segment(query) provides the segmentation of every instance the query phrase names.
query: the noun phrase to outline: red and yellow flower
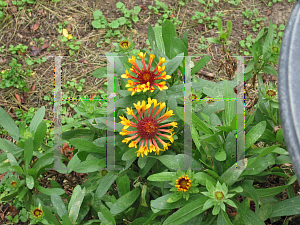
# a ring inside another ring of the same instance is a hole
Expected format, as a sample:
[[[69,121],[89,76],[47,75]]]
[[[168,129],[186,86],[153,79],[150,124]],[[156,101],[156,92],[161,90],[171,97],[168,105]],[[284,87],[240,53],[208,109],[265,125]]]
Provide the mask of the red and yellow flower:
[[[123,139],[122,142],[126,142],[126,145],[130,140],[131,142],[129,145],[130,148],[134,147],[137,148],[137,144],[141,143],[137,152],[137,157],[145,155],[149,153],[155,152],[155,155],[159,155],[159,151],[166,151],[171,144],[163,141],[159,136],[165,137],[173,143],[174,142],[173,135],[174,135],[173,130],[177,126],[177,122],[173,122],[161,125],[161,122],[174,115],[172,110],[167,109],[163,115],[158,118],[156,118],[158,115],[166,105],[165,103],[157,103],[157,100],[155,99],[148,98],[148,104],[144,101],[140,102],[140,100],[137,104],[133,103],[138,113],[139,118],[135,115],[132,108],[127,107],[127,114],[132,116],[137,122],[133,122],[127,119],[123,116],[120,116],[121,121],[120,123],[124,126],[120,135],[124,136],[127,135],[134,135]],[[134,131],[125,130],[130,127],[136,128]],[[161,149],[156,141],[156,140],[163,146],[164,150]],[[174,126],[172,129],[163,129],[170,126]],[[169,135],[163,134],[159,132],[164,132],[169,133]],[[152,107],[151,114],[149,115],[151,106]],[[156,108],[158,108],[156,112],[154,114]]]
[[[143,65],[143,69],[140,69],[135,61],[136,57],[134,56],[127,62],[131,63],[133,65],[131,69],[129,69],[130,71],[134,73],[137,77],[132,76],[126,69],[125,74],[121,75],[122,78],[129,78],[135,80],[135,82],[131,80],[128,80],[128,84],[124,87],[129,87],[128,91],[131,91],[133,96],[136,92],[141,92],[141,91],[145,92],[149,90],[149,91],[153,92],[155,90],[155,86],[159,88],[160,92],[161,91],[168,88],[165,81],[159,83],[155,83],[156,80],[166,80],[171,78],[171,76],[166,74],[165,70],[165,66],[160,67],[165,61],[166,63],[164,56],[163,58],[159,57],[159,62],[153,71],[151,68],[152,64],[154,57],[155,59],[155,55],[151,54],[149,59],[148,68],[146,66],[145,61],[146,51],[144,54],[141,52],[137,55],[139,56],[141,60]]]
[[[35,208],[34,208],[33,212],[32,210],[33,217],[38,218],[42,216],[43,214],[43,210],[41,208],[37,207]]]
[[[188,175],[183,175],[176,180],[176,184],[175,186],[179,192],[180,191],[187,192],[191,187],[192,182]]]

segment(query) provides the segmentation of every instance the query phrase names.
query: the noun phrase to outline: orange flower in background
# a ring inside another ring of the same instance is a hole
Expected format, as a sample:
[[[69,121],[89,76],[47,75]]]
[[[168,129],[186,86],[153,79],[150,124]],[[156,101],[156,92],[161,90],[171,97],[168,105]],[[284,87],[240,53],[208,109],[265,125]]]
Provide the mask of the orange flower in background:
[[[127,114],[132,116],[137,122],[135,123],[130,121],[123,116],[118,117],[123,121],[119,122],[124,126],[120,135],[133,135],[133,136],[123,139],[122,142],[126,142],[126,145],[130,140],[131,142],[129,145],[130,148],[134,147],[137,148],[137,143],[138,145],[140,142],[139,149],[137,152],[137,157],[145,155],[149,153],[155,152],[155,155],[159,155],[159,151],[165,151],[171,144],[163,141],[159,136],[167,137],[172,143],[174,142],[173,135],[173,128],[177,127],[177,123],[173,122],[162,125],[162,121],[174,115],[172,110],[167,110],[163,115],[158,118],[156,118],[161,111],[167,105],[164,103],[157,103],[157,100],[155,99],[148,98],[148,104],[143,100],[141,105],[140,100],[137,104],[133,103],[136,109],[140,118],[140,120],[133,112],[132,108],[127,107]],[[129,127],[135,128],[135,131],[131,131],[125,130]],[[164,150],[160,149],[156,140],[163,146]],[[174,126],[172,129],[163,129],[170,126]],[[163,134],[159,132],[165,132],[171,134],[169,135]],[[151,111],[150,109],[153,103],[153,109]],[[159,109],[154,113],[154,112],[157,107]],[[150,110],[151,114],[149,116]]]
[[[153,92],[155,90],[155,86],[159,88],[160,90],[161,91],[168,88],[165,81],[159,83],[155,83],[156,80],[164,80],[169,79],[172,77],[170,75],[166,75],[166,72],[163,72],[165,68],[165,66],[161,67],[161,66],[165,61],[166,63],[165,58],[163,58],[159,57],[159,62],[155,68],[155,69],[151,71],[151,67],[153,60],[155,57],[155,55],[151,54],[150,55],[149,61],[148,68],[146,66],[145,61],[146,51],[144,54],[141,52],[138,54],[141,60],[143,65],[143,69],[139,68],[135,61],[136,57],[134,56],[127,62],[131,63],[133,65],[130,71],[136,74],[137,77],[132,76],[126,69],[125,74],[121,75],[122,78],[129,78],[135,80],[135,82],[131,80],[128,80],[128,85],[127,83],[126,87],[129,87],[128,91],[132,91],[131,97],[132,96],[137,92],[141,92],[141,91],[145,92],[149,90],[149,91]]]

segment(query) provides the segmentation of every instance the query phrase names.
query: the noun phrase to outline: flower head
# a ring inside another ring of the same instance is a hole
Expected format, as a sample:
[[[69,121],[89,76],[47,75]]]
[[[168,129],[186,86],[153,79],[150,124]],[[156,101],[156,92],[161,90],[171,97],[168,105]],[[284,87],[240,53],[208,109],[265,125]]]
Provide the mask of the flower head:
[[[182,197],[187,200],[189,199],[189,194],[196,193],[200,192],[198,191],[200,190],[196,187],[198,184],[198,183],[194,178],[194,171],[193,173],[190,169],[185,172],[178,170],[174,176],[170,185],[175,186],[171,188],[170,191],[174,191],[175,193],[172,194],[167,201],[169,203],[173,202],[178,200]]]
[[[177,190],[180,191],[186,192],[191,188],[191,184],[192,182],[188,176],[188,175],[185,176],[183,175],[176,180],[176,184],[175,187],[179,189]]]
[[[276,88],[274,84],[273,83],[269,83],[271,84],[267,85],[263,92],[263,96],[268,100],[270,101],[277,102],[278,100],[278,93]]]
[[[125,50],[129,48],[131,44],[129,40],[122,40],[119,45],[121,49]]]
[[[131,80],[128,80],[128,85],[127,83],[126,87],[131,87],[127,90],[132,92],[131,96],[132,95],[133,95],[137,92],[141,92],[141,91],[145,92],[149,90],[149,91],[153,92],[155,90],[155,86],[159,88],[161,91],[168,88],[165,84],[167,83],[165,82],[155,83],[156,80],[166,80],[171,78],[171,76],[170,75],[166,75],[166,72],[163,72],[165,68],[165,66],[161,67],[161,66],[165,61],[166,63],[165,58],[163,58],[159,57],[159,62],[153,71],[151,68],[152,64],[154,57],[155,59],[155,55],[151,54],[150,55],[149,60],[148,67],[146,66],[145,61],[146,52],[144,53],[141,52],[137,55],[139,56],[141,60],[143,65],[143,69],[139,68],[136,62],[135,61],[136,57],[134,56],[127,62],[131,63],[133,65],[130,71],[134,73],[136,76],[132,76],[126,69],[125,74],[121,75],[122,78],[129,78],[135,80],[135,82]]]
[[[122,120],[120,123],[124,126],[120,135],[124,136],[127,135],[133,135],[133,136],[125,138],[121,141],[127,144],[130,140],[129,148],[135,147],[135,149],[140,142],[139,149],[137,152],[137,157],[145,155],[147,156],[149,152],[150,153],[155,152],[155,154],[159,155],[159,151],[166,151],[171,144],[163,141],[159,136],[164,137],[168,139],[173,143],[173,129],[164,129],[170,126],[176,127],[178,123],[174,122],[165,124],[161,124],[164,120],[174,115],[172,110],[167,110],[162,116],[158,117],[159,114],[166,105],[161,102],[157,104],[157,100],[155,99],[148,98],[148,102],[142,101],[142,104],[140,101],[136,104],[133,104],[139,114],[137,115],[134,114],[132,108],[127,107],[127,114],[132,116],[137,122],[132,122],[127,119],[123,116],[118,117]],[[129,127],[133,127],[135,130],[133,131],[125,130]],[[160,143],[164,150],[159,147],[157,141]],[[168,135],[164,134],[160,132],[170,133]],[[154,111],[158,108],[156,112]]]
[[[212,213],[213,215],[217,215],[221,209],[226,212],[225,204],[223,203],[226,203],[231,206],[236,208],[237,207],[233,201],[228,198],[232,198],[235,194],[228,194],[228,188],[226,184],[225,183],[221,184],[218,180],[215,187],[214,186],[209,180],[206,180],[206,187],[208,191],[209,192],[200,192],[203,194],[211,198],[204,203],[203,210],[206,210],[214,206]],[[241,192],[244,190],[240,187],[238,187],[230,191]]]
[[[42,216],[43,212],[43,210],[41,208],[37,207],[35,208],[34,209],[32,212],[33,217],[38,218]]]

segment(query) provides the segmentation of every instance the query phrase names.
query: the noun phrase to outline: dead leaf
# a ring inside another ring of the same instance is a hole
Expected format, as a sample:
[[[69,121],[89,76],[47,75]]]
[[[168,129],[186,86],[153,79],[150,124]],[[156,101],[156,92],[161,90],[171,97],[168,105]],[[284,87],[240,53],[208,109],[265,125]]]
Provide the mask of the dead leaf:
[[[43,13],[43,8],[39,10],[37,10],[39,16],[41,16],[45,13]]]
[[[71,24],[69,22],[67,26],[67,31],[70,32],[72,31],[71,26]]]
[[[2,60],[4,59],[0,58],[0,64],[2,64],[6,62],[6,59]]]
[[[19,94],[16,93],[14,94],[18,102],[21,103],[22,102],[21,98]]]
[[[268,16],[272,14],[272,10],[268,9],[267,13],[267,17]]]
[[[32,46],[31,47],[31,56],[35,56],[39,54],[40,53],[40,49],[38,47]]]
[[[34,92],[36,87],[36,83],[38,82],[34,82],[30,90],[32,92]]]
[[[81,62],[87,64],[89,62],[85,59],[80,60]]]
[[[46,42],[45,44],[41,46],[42,51],[43,50],[48,48],[49,46]]]
[[[203,31],[205,31],[205,26],[202,24],[198,24],[198,25],[196,29],[198,32]]]
[[[8,8],[9,12],[12,14],[16,14],[17,10],[17,7],[16,6],[12,6]]]
[[[37,23],[33,25],[31,25],[31,28],[33,34],[34,32],[34,31],[38,29],[40,24],[40,22]]]
[[[144,6],[140,4],[139,6],[142,10],[146,10],[148,9]]]

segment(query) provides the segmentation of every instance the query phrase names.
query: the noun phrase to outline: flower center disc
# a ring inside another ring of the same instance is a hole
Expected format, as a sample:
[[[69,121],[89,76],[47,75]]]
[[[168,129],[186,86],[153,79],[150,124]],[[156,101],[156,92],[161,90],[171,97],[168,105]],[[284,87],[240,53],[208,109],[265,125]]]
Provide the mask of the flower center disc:
[[[184,179],[181,179],[179,183],[181,187],[182,188],[186,188],[187,184],[188,181]]]
[[[147,84],[148,81],[150,84],[154,82],[154,74],[150,71],[142,71],[138,76],[139,79],[142,84]]]
[[[219,191],[216,191],[215,194],[216,199],[218,200],[222,200],[224,196],[223,192]]]
[[[141,119],[138,124],[138,132],[142,138],[148,138],[146,139],[153,138],[157,133],[158,129],[158,125],[154,118],[148,117],[144,117],[146,118]]]
[[[276,96],[276,92],[271,90],[268,90],[267,93],[267,95],[272,96],[270,97]]]

